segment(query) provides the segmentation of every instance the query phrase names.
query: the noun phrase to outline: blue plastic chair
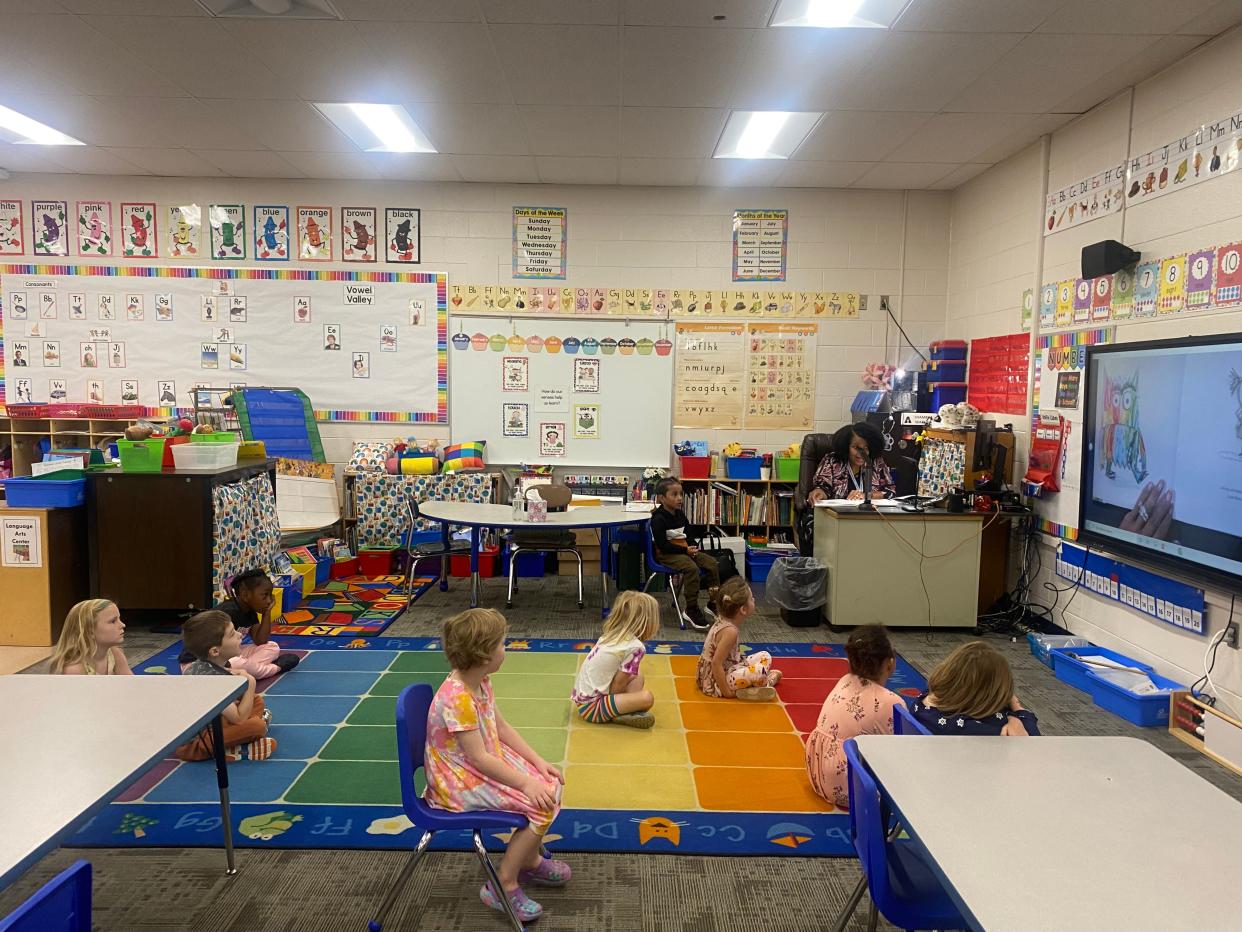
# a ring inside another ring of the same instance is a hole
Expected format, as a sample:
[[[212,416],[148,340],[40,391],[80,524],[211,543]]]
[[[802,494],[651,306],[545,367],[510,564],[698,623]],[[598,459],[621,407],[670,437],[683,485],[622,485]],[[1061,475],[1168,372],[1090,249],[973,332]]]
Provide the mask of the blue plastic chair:
[[[16,910],[0,922],[0,932],[91,932],[92,870],[90,863],[80,859],[47,883]]]
[[[849,798],[851,831],[872,901],[872,911],[877,910],[891,923],[903,929],[966,929],[967,924],[931,869],[923,852],[913,843],[896,839],[896,830],[890,829],[887,808],[876,781],[859,754],[855,739],[848,739],[844,744],[849,770]]]
[[[901,704],[894,706],[894,734],[901,735],[933,735],[934,733],[915,717],[904,700]]]
[[[649,574],[643,587],[642,591],[646,593],[657,575],[665,575],[668,579],[668,587],[681,630],[686,630],[688,618],[681,608],[676,577],[680,576],[680,571],[667,566],[660,563],[655,553],[652,535],[649,529],[644,532],[645,556],[646,567]],[[711,625],[700,625],[689,620],[690,625],[697,630],[707,630]]]
[[[465,812],[451,812],[428,805],[415,790],[415,774],[424,764],[428,715],[433,697],[433,688],[427,684],[412,684],[402,691],[397,699],[396,714],[399,766],[403,810],[412,823],[424,832],[401,875],[381,906],[376,918],[369,923],[371,932],[379,932],[388,912],[426,850],[434,834],[439,831],[468,831],[472,833],[474,849],[480,860],[488,880],[496,891],[502,891],[500,880],[483,843],[482,832],[492,830],[519,830],[529,825],[526,817],[515,813],[482,810]],[[516,932],[522,932],[523,927],[503,892],[499,897]]]

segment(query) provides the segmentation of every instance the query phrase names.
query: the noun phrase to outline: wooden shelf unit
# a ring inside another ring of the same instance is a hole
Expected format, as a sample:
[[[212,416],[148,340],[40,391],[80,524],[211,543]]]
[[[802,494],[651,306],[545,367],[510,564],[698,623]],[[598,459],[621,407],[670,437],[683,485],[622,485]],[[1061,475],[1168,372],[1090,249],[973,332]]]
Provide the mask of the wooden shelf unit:
[[[697,479],[676,477],[682,485],[686,498],[683,507],[693,527],[702,527],[706,524],[696,520],[703,515],[692,512],[690,497],[696,493],[711,492],[714,486],[723,486],[734,490],[739,498],[745,495],[763,499],[764,520],[759,522],[744,522],[739,514],[736,520],[722,521],[710,498],[708,519],[706,523],[738,536],[761,531],[764,536],[771,540],[773,533],[783,534],[788,542],[793,542],[793,492],[797,485],[797,481],[772,479],[743,480],[722,478]],[[788,492],[789,522],[777,522],[777,495],[781,492]]]
[[[122,437],[125,429],[138,419],[72,418],[45,418],[11,417],[0,413],[0,450],[11,445],[13,460],[13,476],[24,476],[32,474],[31,464],[42,460],[38,448],[40,440],[49,439],[52,450],[76,448],[99,447],[102,443]],[[167,418],[143,418],[152,423],[165,423]]]

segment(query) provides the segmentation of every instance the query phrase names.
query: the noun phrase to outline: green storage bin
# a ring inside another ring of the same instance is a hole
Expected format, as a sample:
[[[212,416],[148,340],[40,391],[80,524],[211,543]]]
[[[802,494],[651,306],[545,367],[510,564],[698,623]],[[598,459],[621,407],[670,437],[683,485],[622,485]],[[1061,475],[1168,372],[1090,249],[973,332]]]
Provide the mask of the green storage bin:
[[[773,478],[779,481],[797,482],[799,478],[800,464],[800,458],[790,457],[778,457],[773,458],[775,459],[775,471]]]
[[[193,443],[238,443],[239,439],[236,433],[229,431],[219,431],[208,434],[190,434],[190,441]]]
[[[123,439],[116,441],[120,457],[122,471],[138,473],[157,473],[162,471],[166,438],[153,438],[134,442]]]

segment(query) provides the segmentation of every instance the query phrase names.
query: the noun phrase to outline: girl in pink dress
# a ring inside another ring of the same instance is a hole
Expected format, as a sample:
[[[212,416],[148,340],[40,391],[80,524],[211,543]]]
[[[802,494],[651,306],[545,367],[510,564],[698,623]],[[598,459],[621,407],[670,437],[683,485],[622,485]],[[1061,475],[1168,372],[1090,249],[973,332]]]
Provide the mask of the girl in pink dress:
[[[513,833],[497,871],[504,893],[521,922],[530,922],[542,915],[542,907],[523,892],[520,882],[562,887],[572,876],[568,863],[541,856],[541,840],[559,811],[563,775],[541,758],[503,717],[496,705],[489,676],[502,666],[505,655],[504,640],[507,624],[502,614],[492,609],[470,609],[445,621],[443,629],[444,652],[453,669],[437,691],[429,711],[425,757],[426,789],[423,796],[427,804],[452,811],[497,810],[519,813],[529,818],[529,826]],[[480,897],[487,906],[503,912],[500,894],[488,881],[480,890]]]
[[[816,727],[807,740],[805,752],[810,781],[815,792],[840,809],[848,809],[847,766],[843,745],[846,740],[862,734],[893,734],[893,707],[904,700],[884,686],[895,670],[895,654],[885,628],[877,624],[857,627],[846,641],[850,672],[839,680],[823,703]]]
[[[753,701],[770,701],[776,697],[775,687],[781,679],[781,671],[771,669],[772,659],[770,653],[764,651],[748,653],[743,659],[738,647],[740,625],[756,610],[752,591],[740,576],[735,576],[721,584],[716,596],[718,618],[707,633],[697,668],[697,685],[704,695],[719,698],[735,698]]]

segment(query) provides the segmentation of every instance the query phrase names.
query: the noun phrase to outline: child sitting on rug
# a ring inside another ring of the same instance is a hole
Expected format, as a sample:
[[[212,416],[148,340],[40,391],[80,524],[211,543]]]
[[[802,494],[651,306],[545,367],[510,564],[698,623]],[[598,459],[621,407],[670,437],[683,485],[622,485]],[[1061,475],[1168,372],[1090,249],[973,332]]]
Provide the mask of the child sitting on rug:
[[[239,699],[222,710],[223,740],[228,758],[237,759],[240,755],[236,749],[243,746],[249,759],[257,761],[269,758],[276,748],[276,740],[267,736],[271,713],[265,707],[262,697],[256,694],[255,677],[240,667],[230,667],[230,661],[240,653],[242,635],[227,613],[217,610],[208,610],[191,617],[183,626],[184,643],[195,659],[185,671],[183,675],[231,675],[243,677],[247,682],[246,690]],[[214,755],[212,732],[209,726],[192,740],[176,749],[175,756],[184,761],[210,760]]]
[[[1040,734],[1035,714],[1023,708],[1014,692],[1012,672],[1004,657],[984,641],[974,641],[958,647],[933,671],[928,680],[928,690],[913,703],[911,711],[920,722],[934,733],[947,735],[1036,736]]]
[[[449,618],[443,625],[443,646],[452,671],[438,689],[429,709],[425,753],[426,790],[423,797],[428,804],[451,811],[498,810],[526,815],[529,826],[513,833],[497,870],[503,892],[495,890],[490,880],[479,890],[482,901],[494,910],[505,911],[499,896],[505,896],[521,922],[530,922],[542,915],[542,907],[523,892],[522,883],[562,886],[570,880],[571,870],[565,862],[542,857],[541,841],[559,811],[563,774],[541,758],[505,719],[497,707],[489,677],[504,664],[506,624],[505,616],[493,609],[474,608]]]
[[[93,599],[77,603],[69,610],[56,648],[50,662],[50,672],[54,674],[81,674],[90,675],[133,674],[121,648],[124,638],[125,625],[121,620],[119,610],[115,604],[105,599]]]
[[[902,698],[884,686],[895,670],[896,656],[885,628],[879,625],[865,625],[857,628],[850,634],[845,646],[850,672],[838,681],[823,703],[816,727],[808,737],[805,754],[811,785],[817,794],[841,809],[848,809],[848,771],[843,745],[846,740],[862,734],[893,734],[894,706],[903,702]]]
[[[249,634],[251,643],[244,645],[231,663],[232,668],[243,669],[256,679],[264,679],[289,670],[297,665],[300,658],[294,653],[280,653],[277,643],[270,640],[272,618],[271,611],[274,603],[272,582],[262,569],[251,569],[240,574],[232,580],[231,589],[232,596],[214,608],[227,614],[243,636]],[[184,672],[195,659],[187,644],[177,659]]]
[[[644,679],[639,670],[645,651],[643,641],[653,638],[659,630],[659,605],[651,595],[632,590],[623,592],[616,598],[601,637],[586,657],[578,673],[571,697],[581,718],[592,723],[612,722],[644,729],[653,727],[655,720],[650,711],[654,703],[654,695],[644,687]]]
[[[744,660],[738,650],[739,627],[756,609],[751,590],[742,577],[738,576],[725,581],[720,587],[716,599],[718,618],[706,635],[697,670],[698,687],[706,696],[768,702],[776,696],[775,686],[781,680],[781,672],[771,669],[771,655],[765,651],[748,654]]]

